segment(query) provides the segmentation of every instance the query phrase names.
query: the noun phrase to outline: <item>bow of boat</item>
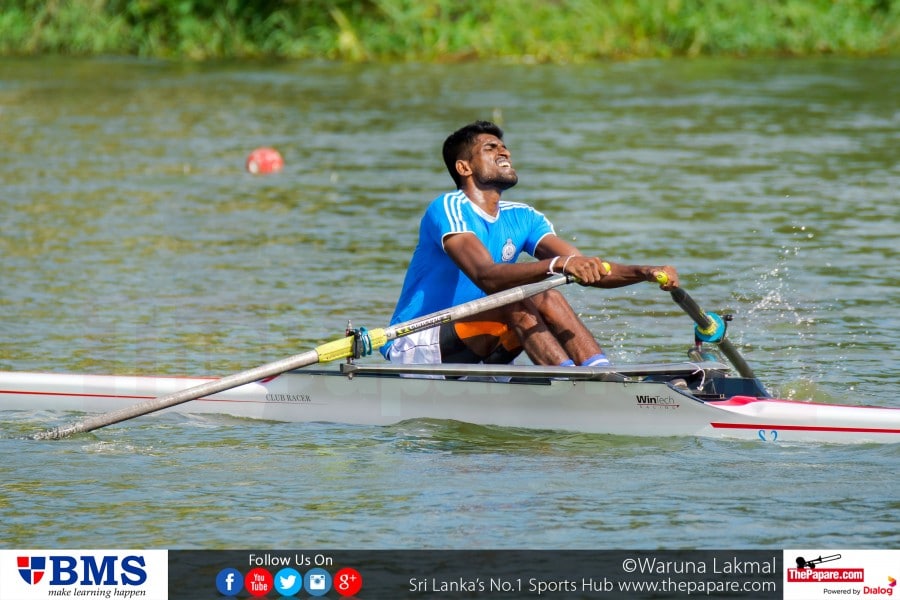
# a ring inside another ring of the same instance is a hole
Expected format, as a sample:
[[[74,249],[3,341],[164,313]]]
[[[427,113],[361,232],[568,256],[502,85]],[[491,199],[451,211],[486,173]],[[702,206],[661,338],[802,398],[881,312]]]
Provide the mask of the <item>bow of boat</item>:
[[[708,402],[709,406],[724,411],[729,417],[710,422],[713,428],[722,432],[742,433],[767,441],[797,440],[835,442],[877,442],[900,443],[900,408],[863,405],[831,404],[782,399],[735,396],[725,400]]]

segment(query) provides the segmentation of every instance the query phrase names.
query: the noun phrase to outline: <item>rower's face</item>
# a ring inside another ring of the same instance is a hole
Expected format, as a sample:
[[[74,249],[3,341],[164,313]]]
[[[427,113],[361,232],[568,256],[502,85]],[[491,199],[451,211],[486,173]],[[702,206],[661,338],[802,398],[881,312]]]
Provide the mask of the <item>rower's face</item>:
[[[466,161],[471,169],[473,179],[481,186],[490,186],[505,190],[515,185],[518,180],[516,172],[512,165],[510,153],[502,140],[491,134],[480,134],[473,145],[470,160]]]

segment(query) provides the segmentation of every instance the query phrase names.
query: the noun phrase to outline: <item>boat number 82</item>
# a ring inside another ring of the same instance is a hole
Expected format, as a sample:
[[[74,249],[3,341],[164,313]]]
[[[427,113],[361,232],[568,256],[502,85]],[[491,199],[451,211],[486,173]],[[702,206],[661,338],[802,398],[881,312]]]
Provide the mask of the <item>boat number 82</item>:
[[[777,441],[778,437],[778,430],[768,430],[760,429],[758,432],[758,437],[763,441]]]

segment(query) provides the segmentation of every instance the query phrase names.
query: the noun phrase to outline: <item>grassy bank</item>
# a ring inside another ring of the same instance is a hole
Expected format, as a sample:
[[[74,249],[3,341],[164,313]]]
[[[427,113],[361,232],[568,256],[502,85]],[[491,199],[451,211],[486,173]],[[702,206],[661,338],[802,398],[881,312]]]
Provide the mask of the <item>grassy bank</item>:
[[[544,62],[582,61],[609,58],[721,55],[871,55],[900,53],[900,0],[499,0],[490,3],[477,0],[190,0],[0,0],[0,55],[128,55],[196,60],[216,58],[272,57],[277,58],[323,58],[347,60],[435,60],[502,59]]]

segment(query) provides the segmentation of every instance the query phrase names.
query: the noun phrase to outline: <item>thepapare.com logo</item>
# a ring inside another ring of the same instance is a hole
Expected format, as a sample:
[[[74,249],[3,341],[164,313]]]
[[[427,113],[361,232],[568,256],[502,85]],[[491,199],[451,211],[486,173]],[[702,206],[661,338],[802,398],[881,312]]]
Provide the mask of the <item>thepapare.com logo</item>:
[[[135,599],[149,600],[167,597],[168,563],[167,551],[43,551],[0,551],[0,599],[30,600],[41,598],[80,598]]]

